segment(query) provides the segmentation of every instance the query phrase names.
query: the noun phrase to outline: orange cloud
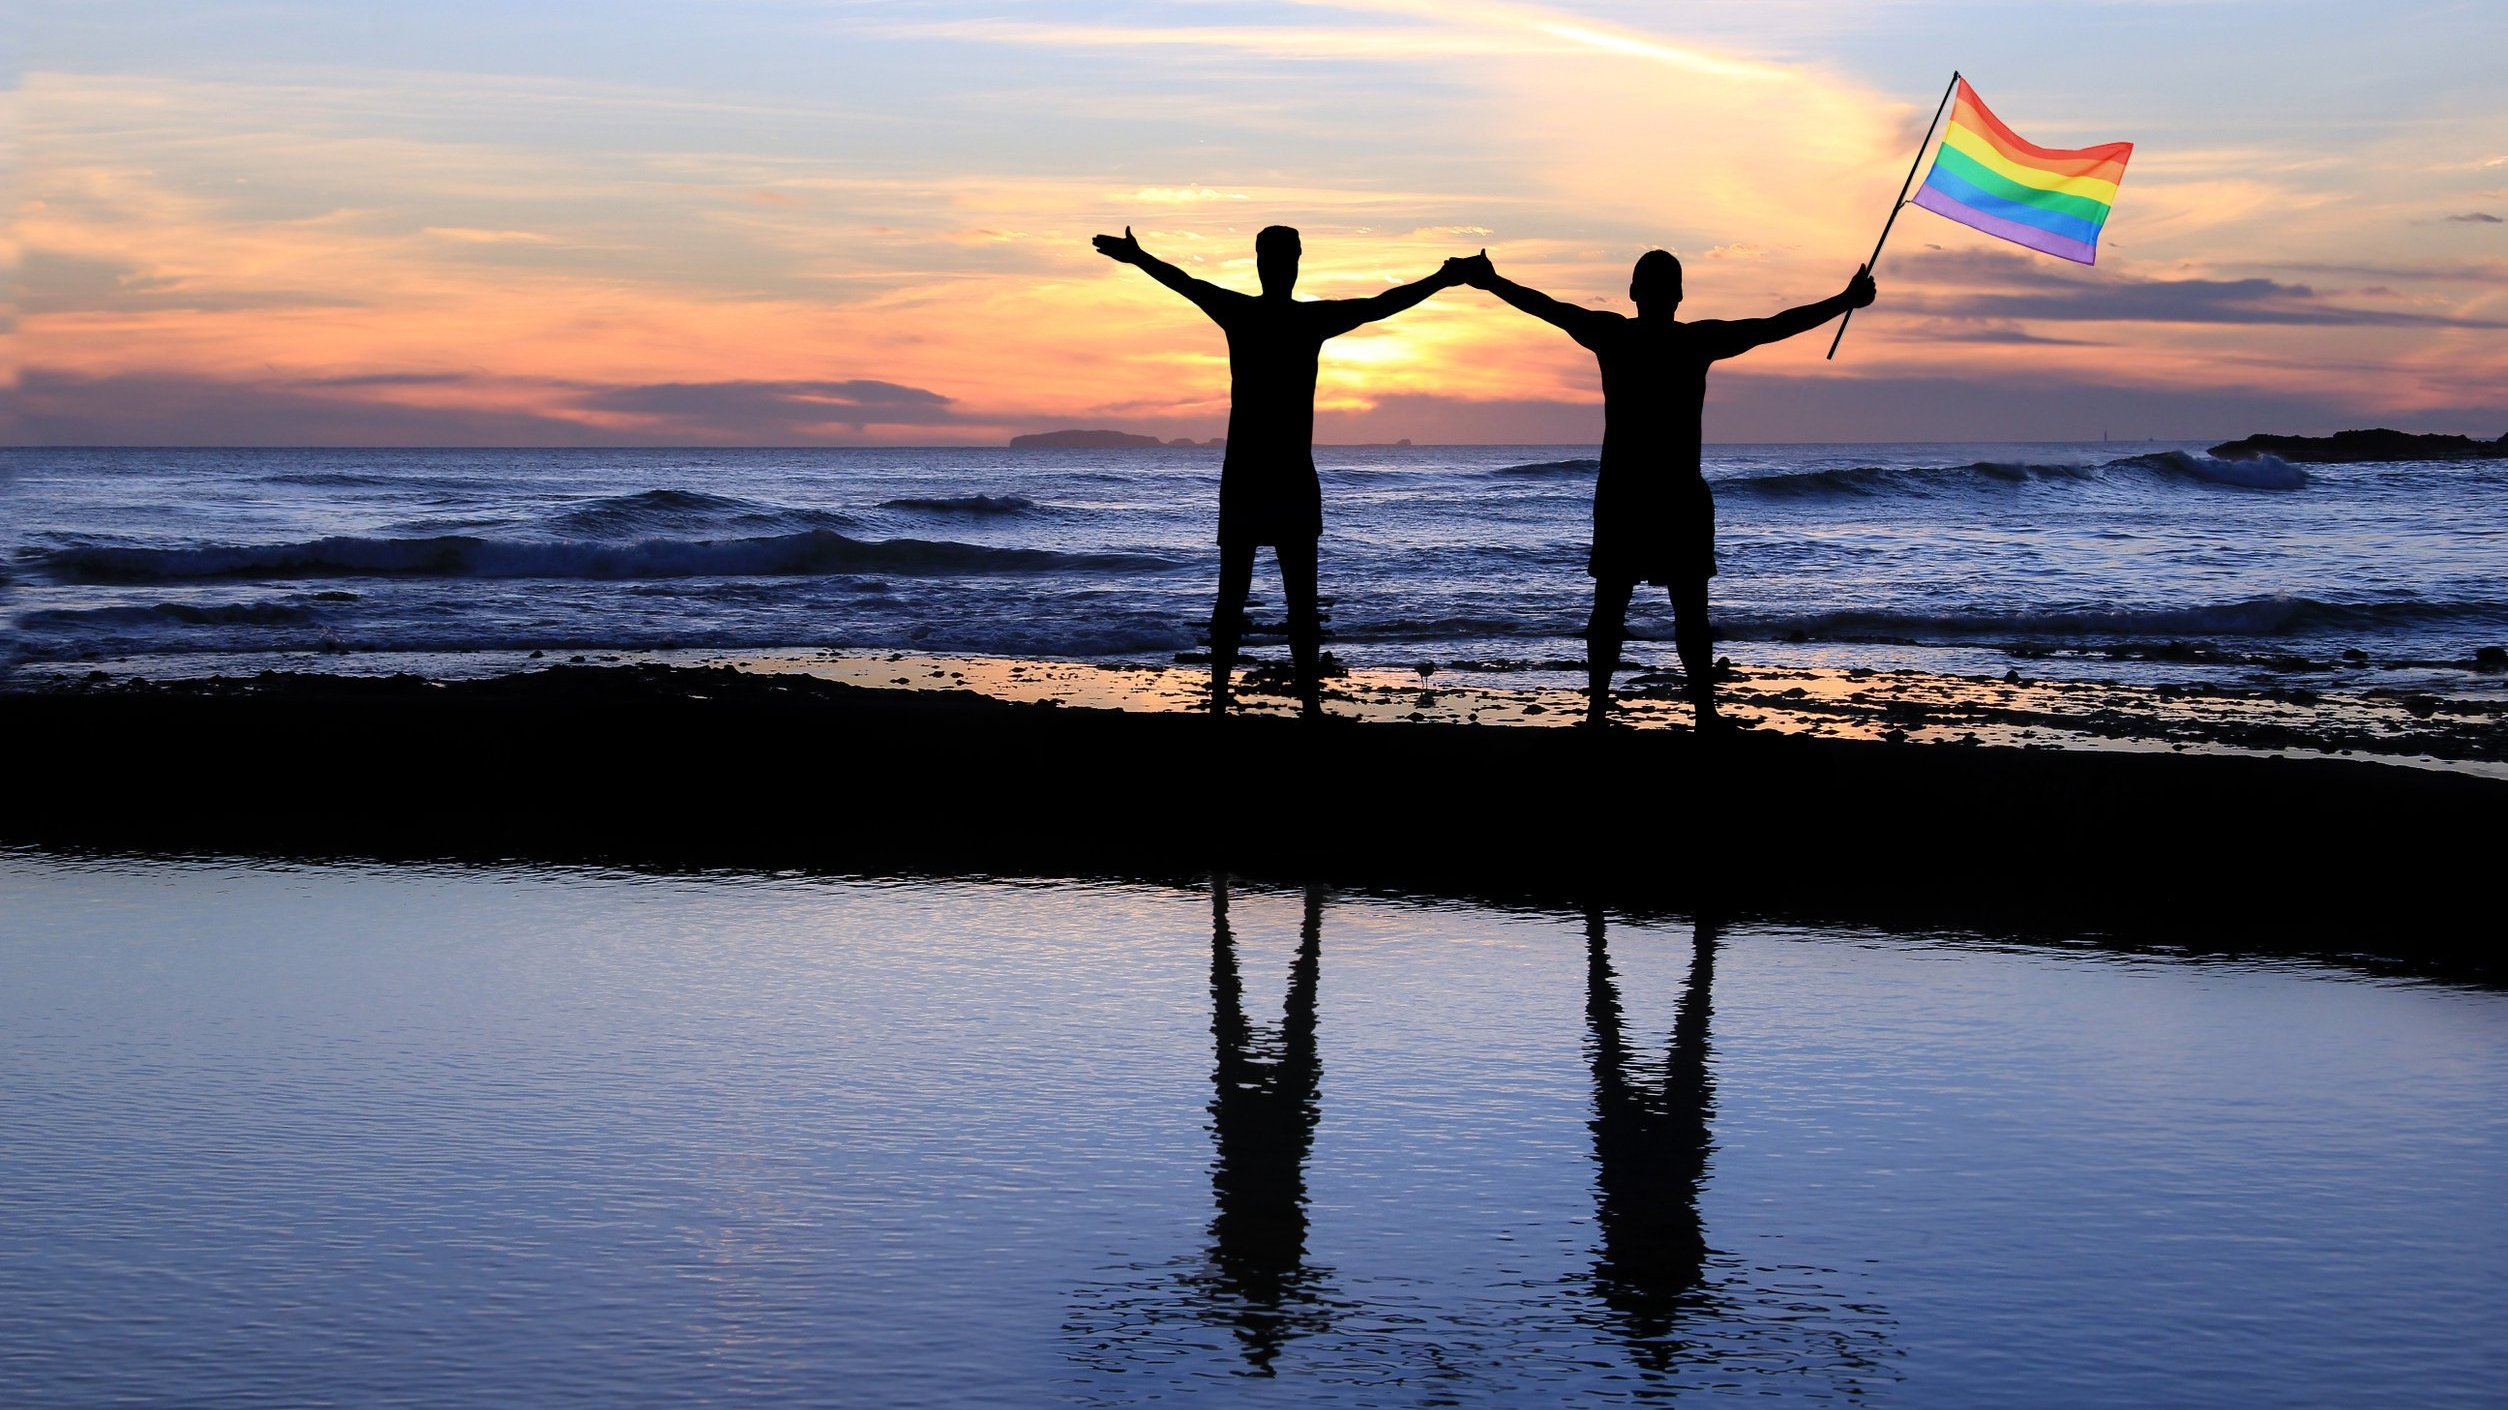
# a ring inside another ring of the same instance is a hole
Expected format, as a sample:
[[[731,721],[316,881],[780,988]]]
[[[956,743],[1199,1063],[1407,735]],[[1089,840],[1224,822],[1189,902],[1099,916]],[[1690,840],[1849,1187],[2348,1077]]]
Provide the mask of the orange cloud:
[[[683,94],[456,76],[315,75],[284,82],[30,73],[17,96],[24,201],[8,253],[26,272],[17,356],[60,384],[146,377],[277,386],[302,404],[372,403],[417,417],[473,412],[623,437],[732,425],[744,407],[783,433],[898,441],[993,440],[1014,431],[1106,418],[1171,434],[1213,435],[1225,417],[1225,343],[1186,303],[1090,253],[1088,236],[1132,225],[1151,248],[1209,279],[1252,288],[1252,232],[1276,221],[1307,231],[1306,293],[1367,293],[1485,245],[1509,273],[1565,298],[1622,307],[1629,261],[1655,244],[1693,253],[1692,313],[1744,317],[1830,293],[1866,251],[1928,108],[1823,68],[1683,43],[1534,5],[1375,0],[1366,25],[1115,27],[971,22],[917,31],[982,44],[1329,57],[1432,72],[1466,95],[1424,133],[1393,128],[1346,138],[1383,145],[1374,171],[1299,180],[1295,155],[1143,163],[1123,154],[1024,166],[870,151],[836,110],[760,108]],[[1809,338],[1753,356],[1747,375],[1866,379],[2015,376],[2329,398],[2404,410],[2480,403],[2508,370],[2492,321],[2508,319],[2502,282],[2472,265],[2418,279],[2409,308],[2428,322],[2294,322],[2261,339],[2251,326],[2173,320],[2154,304],[2085,332],[2080,300],[1996,304],[1922,253],[1990,254],[2010,247],[1911,211],[1883,268],[1884,304],[1860,318],[1838,363]],[[2459,196],[2257,150],[2138,153],[2103,262],[2079,296],[2120,300],[2153,281],[2232,283],[2300,264],[2385,257],[2400,228]],[[1328,348],[1318,403],[1347,427],[1389,407],[1591,405],[1591,359],[1559,336],[1471,291],[1455,291]],[[676,133],[764,119],[824,140],[568,147],[583,111],[668,117]],[[2480,182],[2498,134],[2474,130],[2424,158]],[[536,138],[435,127],[451,112],[504,114]],[[1470,161],[1412,160],[1429,139]],[[2420,238],[2471,244],[2482,233],[2459,226]],[[940,400],[832,390],[899,387]]]

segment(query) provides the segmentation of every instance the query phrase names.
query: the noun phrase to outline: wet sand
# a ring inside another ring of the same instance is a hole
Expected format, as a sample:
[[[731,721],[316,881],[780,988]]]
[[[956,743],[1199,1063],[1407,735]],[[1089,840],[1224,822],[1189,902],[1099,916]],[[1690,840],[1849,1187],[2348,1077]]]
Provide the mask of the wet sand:
[[[1736,724],[1761,732],[1893,742],[2341,757],[2359,757],[2508,779],[2508,699],[2411,691],[2317,692],[2292,683],[2254,689],[2184,685],[2139,687],[2084,680],[1961,677],[1922,670],[1727,668],[1719,692]],[[711,659],[753,673],[800,673],[874,688],[966,690],[1005,700],[1158,712],[1198,711],[1207,699],[1207,668],[1022,661],[980,657],[826,653]],[[1429,664],[1425,671],[1352,671],[1330,682],[1327,701],[1335,713],[1359,720],[1564,727],[1581,720],[1585,699],[1578,689],[1493,684],[1488,676]],[[1617,721],[1633,729],[1687,729],[1691,716],[1677,676],[1628,671],[1616,682]],[[1294,697],[1276,667],[1255,675],[1239,692],[1241,709],[1256,714],[1294,714]]]
[[[1335,683],[1341,720],[1307,725],[1257,689],[1244,716],[1217,722],[1191,711],[1198,672],[898,656],[760,659],[746,669],[569,663],[471,680],[302,674],[160,682],[106,680],[0,694],[0,720],[29,766],[0,803],[0,839],[44,845],[402,857],[523,857],[664,866],[1174,876],[1211,870],[1519,898],[2102,934],[2152,946],[2380,956],[2467,973],[2496,966],[2499,899],[2494,869],[2508,785],[2474,760],[2439,768],[2256,753],[2233,732],[2279,728],[2248,705],[2191,703],[2171,719],[2192,738],[2137,734],[2134,748],[2048,748],[2025,729],[2095,740],[2101,727],[2058,686],[2013,685],[2010,697],[1885,676],[1748,674],[1734,684],[1735,712],[1762,725],[1716,740],[1679,729],[1673,700],[1638,698],[1629,729],[1498,728],[1572,718],[1574,697],[1360,677]]]

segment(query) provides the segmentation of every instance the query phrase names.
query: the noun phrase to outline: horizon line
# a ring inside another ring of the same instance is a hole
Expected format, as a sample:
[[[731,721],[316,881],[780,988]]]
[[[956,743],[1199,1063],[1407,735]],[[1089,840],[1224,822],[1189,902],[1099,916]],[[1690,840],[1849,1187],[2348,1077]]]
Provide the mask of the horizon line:
[[[135,450],[324,451],[698,451],[899,450],[1018,451],[1025,453],[1067,453],[1074,449],[1101,449],[1114,453],[1159,450],[1224,450],[1208,444],[1109,447],[1105,448],[1027,447],[980,443],[562,443],[540,444],[350,443],[258,443],[162,442],[158,443],[54,443],[0,444],[0,451]],[[2039,440],[2006,438],[1920,439],[1701,441],[1702,447],[1832,446],[1845,445],[2083,445],[2188,442],[2229,438],[2209,434],[2199,437],[2128,437],[2109,439],[2054,438]],[[1312,449],[1434,449],[1567,448],[1601,450],[1600,442],[1552,441],[1421,442],[1315,442]]]

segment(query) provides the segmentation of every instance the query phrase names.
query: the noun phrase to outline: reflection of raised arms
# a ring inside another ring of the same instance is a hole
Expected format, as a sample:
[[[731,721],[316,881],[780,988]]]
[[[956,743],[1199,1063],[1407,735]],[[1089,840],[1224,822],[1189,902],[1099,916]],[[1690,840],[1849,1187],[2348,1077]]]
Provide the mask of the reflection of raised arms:
[[[1330,310],[1331,326],[1328,336],[1334,336],[1409,309],[1437,292],[1464,282],[1464,260],[1449,259],[1437,272],[1418,280],[1391,288],[1364,298],[1331,301],[1326,307]]]
[[[1792,308],[1765,318],[1741,320],[1697,320],[1689,326],[1708,341],[1712,356],[1721,359],[1735,356],[1760,346],[1786,339],[1812,329],[1849,310],[1869,306],[1876,298],[1876,287],[1866,267],[1860,267],[1844,291],[1830,298]]]
[[[1476,256],[1449,262],[1457,266],[1465,282],[1494,294],[1512,307],[1554,325],[1574,336],[1603,322],[1616,319],[1619,315],[1570,304],[1496,274],[1485,250]]]
[[[1135,265],[1163,285],[1191,301],[1214,319],[1220,318],[1220,309],[1229,303],[1244,301],[1248,296],[1224,289],[1192,276],[1144,251],[1127,225],[1123,236],[1100,235],[1093,237],[1093,246],[1100,253],[1120,263]]]

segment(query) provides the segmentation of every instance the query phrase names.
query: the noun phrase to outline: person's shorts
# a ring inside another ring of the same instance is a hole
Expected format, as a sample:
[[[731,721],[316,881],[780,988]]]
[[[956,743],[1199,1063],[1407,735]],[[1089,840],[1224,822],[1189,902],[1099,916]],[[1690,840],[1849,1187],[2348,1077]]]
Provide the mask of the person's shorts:
[[[1295,464],[1250,466],[1232,464],[1222,469],[1217,542],[1223,546],[1235,544],[1276,547],[1286,543],[1311,543],[1322,537],[1321,486],[1311,459]]]
[[[1594,537],[1587,570],[1595,578],[1670,585],[1715,576],[1715,512],[1712,494],[1703,478],[1694,472],[1641,472],[1615,475],[1607,465],[1597,483],[1594,511]]]

